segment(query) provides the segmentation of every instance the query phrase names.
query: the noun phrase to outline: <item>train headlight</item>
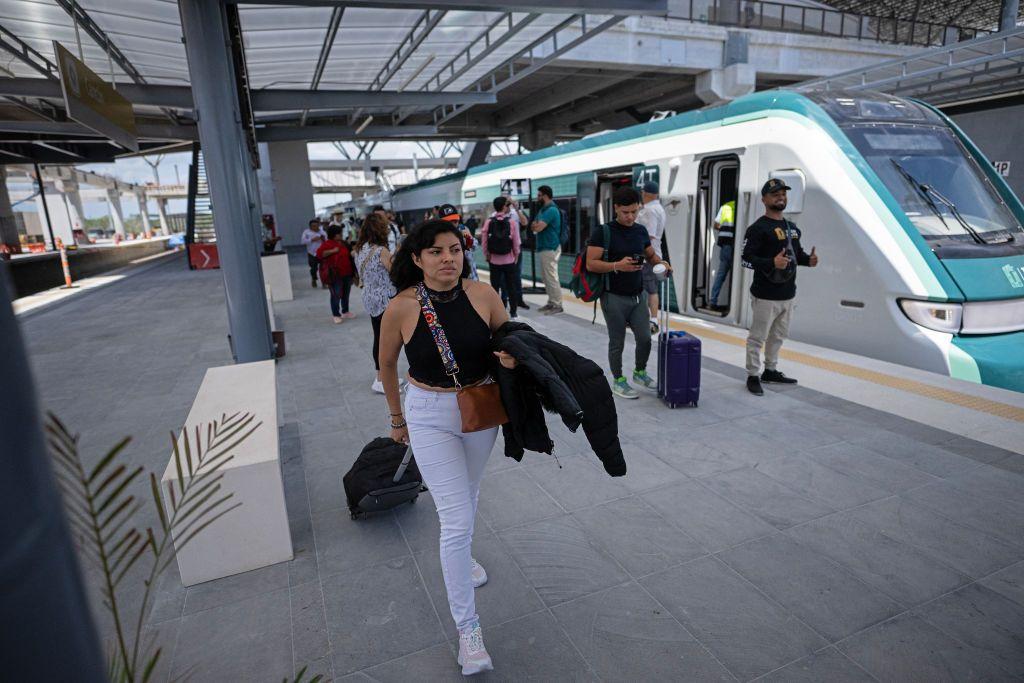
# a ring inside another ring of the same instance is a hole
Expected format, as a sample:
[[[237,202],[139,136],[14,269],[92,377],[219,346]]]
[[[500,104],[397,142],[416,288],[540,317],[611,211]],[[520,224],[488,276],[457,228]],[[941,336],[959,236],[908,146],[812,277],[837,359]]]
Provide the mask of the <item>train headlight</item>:
[[[969,302],[964,304],[962,334],[998,334],[1024,330],[1024,299],[1014,299],[998,301],[985,301]]]
[[[963,313],[962,305],[958,303],[942,303],[905,299],[899,299],[899,305],[903,312],[911,321],[928,329],[954,334],[959,333],[961,328]]]

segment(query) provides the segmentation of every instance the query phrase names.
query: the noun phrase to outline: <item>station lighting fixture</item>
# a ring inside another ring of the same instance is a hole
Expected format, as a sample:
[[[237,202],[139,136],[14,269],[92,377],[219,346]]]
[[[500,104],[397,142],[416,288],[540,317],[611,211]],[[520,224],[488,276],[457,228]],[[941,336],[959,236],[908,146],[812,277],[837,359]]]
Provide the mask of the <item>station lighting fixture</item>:
[[[357,127],[355,131],[355,135],[360,135],[369,125],[373,121],[374,117],[372,115],[368,115],[366,119]]]

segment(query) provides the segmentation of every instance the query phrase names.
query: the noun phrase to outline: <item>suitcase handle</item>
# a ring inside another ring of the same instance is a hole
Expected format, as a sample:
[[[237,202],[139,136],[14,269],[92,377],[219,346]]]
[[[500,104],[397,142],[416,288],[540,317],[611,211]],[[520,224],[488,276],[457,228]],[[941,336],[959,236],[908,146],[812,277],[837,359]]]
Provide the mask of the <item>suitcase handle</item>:
[[[411,446],[407,446],[403,459],[393,478],[393,483],[398,483],[404,475],[411,460],[412,456],[412,451]]]

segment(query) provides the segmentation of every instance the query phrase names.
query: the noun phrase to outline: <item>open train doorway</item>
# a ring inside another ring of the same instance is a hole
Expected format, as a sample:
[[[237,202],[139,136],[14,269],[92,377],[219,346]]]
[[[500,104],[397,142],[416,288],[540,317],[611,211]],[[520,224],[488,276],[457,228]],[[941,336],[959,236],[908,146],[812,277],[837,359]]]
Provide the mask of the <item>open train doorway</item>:
[[[596,180],[597,186],[597,217],[596,226],[614,220],[615,216],[612,200],[615,190],[624,186],[630,186],[632,182],[632,167],[621,167],[623,168],[607,169],[598,171]]]
[[[707,157],[700,162],[692,263],[693,283],[691,305],[699,312],[725,317],[733,306],[732,273],[738,257],[736,253],[737,237],[739,158],[735,155]]]

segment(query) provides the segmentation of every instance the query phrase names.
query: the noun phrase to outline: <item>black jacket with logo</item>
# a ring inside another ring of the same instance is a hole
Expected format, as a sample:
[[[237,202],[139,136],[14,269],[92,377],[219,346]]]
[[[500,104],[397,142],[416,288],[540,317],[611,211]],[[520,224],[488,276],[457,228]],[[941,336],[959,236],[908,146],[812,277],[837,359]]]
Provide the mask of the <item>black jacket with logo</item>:
[[[753,296],[761,299],[782,301],[794,298],[796,291],[796,266],[809,266],[809,256],[802,248],[800,243],[801,231],[792,221],[771,219],[766,216],[762,216],[747,228],[744,238],[742,256],[743,266],[754,270],[754,277],[750,291]],[[792,247],[789,266],[784,272],[774,267],[774,257],[787,248],[787,229]]]
[[[575,432],[581,425],[591,447],[610,476],[623,476],[627,471],[617,432],[617,416],[613,397],[603,372],[597,364],[559,343],[537,332],[524,323],[507,322],[493,334],[492,343],[494,349],[510,353],[519,362],[516,370],[509,370],[499,365],[497,372],[500,394],[510,421],[502,426],[506,456],[521,460],[525,449],[552,454],[553,444],[546,426],[544,410],[557,414],[571,431]]]

